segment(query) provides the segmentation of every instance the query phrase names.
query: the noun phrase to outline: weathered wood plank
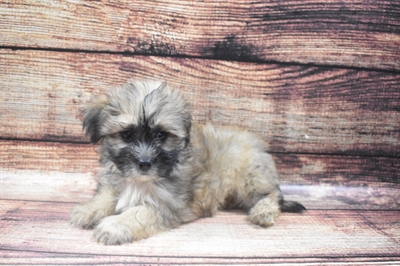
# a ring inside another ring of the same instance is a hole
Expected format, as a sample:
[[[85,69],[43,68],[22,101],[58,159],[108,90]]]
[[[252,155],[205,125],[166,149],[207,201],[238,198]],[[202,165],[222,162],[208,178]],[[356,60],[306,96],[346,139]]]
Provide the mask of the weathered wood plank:
[[[389,187],[400,183],[398,172],[400,165],[400,159],[396,158],[376,157],[344,156],[315,155],[299,154],[288,154],[272,153],[277,165],[280,174],[286,185],[325,185],[348,186],[376,186]],[[67,173],[81,173],[94,174],[98,166],[98,156],[95,145],[89,144],[65,143],[49,142],[37,142],[9,140],[0,140],[0,167],[3,171],[26,170],[58,172]]]
[[[122,256],[103,255],[99,254],[94,255],[90,254],[69,254],[61,251],[56,253],[48,252],[22,251],[4,250],[0,250],[0,256],[2,264],[11,265],[59,265],[63,264],[74,265],[95,265],[110,264],[114,265],[119,264],[148,265],[189,265],[193,264],[206,265],[258,265],[262,264],[275,265],[283,265],[287,266],[291,264],[300,265],[308,265],[313,264],[322,265],[326,264],[355,265],[382,265],[386,266],[390,265],[394,265],[398,266],[400,262],[400,256],[374,257],[350,257],[344,258],[340,257],[314,258],[310,257],[300,258],[287,257],[277,258],[236,258],[220,257],[216,258],[202,257],[152,257],[128,255]]]
[[[124,0],[117,3],[110,1],[47,1],[8,1],[0,3],[0,12],[2,16],[0,23],[0,46],[69,49],[122,52],[129,51],[138,54],[167,55],[180,55],[242,61],[270,61],[308,63],[323,65],[336,65],[393,70],[400,70],[399,54],[400,30],[400,5],[395,1],[377,1],[357,2],[350,0],[340,1],[262,1],[251,2],[243,0],[213,1],[178,1],[174,0],[160,1],[136,1]]]
[[[96,172],[98,168],[98,156],[93,145],[85,144],[52,143],[40,142],[18,141],[0,141],[0,198],[47,201],[85,201],[90,199],[96,186]]]
[[[82,202],[90,200],[92,197],[96,188],[96,177],[92,173],[95,169],[88,169],[88,173],[68,173],[53,171],[27,170],[8,170],[0,169],[0,199],[34,200],[40,201],[61,202]]]
[[[192,106],[195,121],[202,123],[209,121],[219,124],[233,124],[247,128],[260,134],[270,146],[270,151],[279,152],[395,156],[400,156],[400,74],[315,67],[271,65],[194,59],[150,57],[126,57],[118,55],[32,51],[13,51],[4,48],[0,53],[0,79],[2,83],[0,113],[2,120],[0,127],[0,135],[4,138],[67,141],[86,141],[82,135],[80,110],[95,94],[121,84],[130,78],[148,78],[165,80],[183,92]]]
[[[289,265],[294,262],[297,265],[324,264],[336,263],[342,265],[385,265],[383,266],[400,264],[400,257],[375,257],[371,258],[367,257],[363,258],[301,258],[280,258],[263,259],[253,258],[232,259],[226,258],[185,258],[181,257],[177,258],[146,258],[131,256],[122,256],[82,255],[76,256],[63,253],[42,253],[30,252],[8,251],[9,250],[0,252],[4,258],[2,262],[8,265],[18,264],[19,265],[60,265],[64,263],[68,263],[68,265],[91,265],[112,264],[155,265],[189,265],[193,264],[208,265],[258,265],[262,264],[275,265]]]
[[[282,189],[287,198],[300,201],[309,209],[400,209],[400,188],[398,174],[400,166],[400,158],[372,158],[317,155],[283,154],[273,154],[282,180]],[[0,198],[7,199],[71,202],[80,202],[89,200],[93,194],[96,186],[97,155],[92,144],[72,144],[20,141],[0,141],[0,179],[1,183]]]
[[[382,186],[382,187],[394,185],[400,185],[400,178],[398,169],[400,169],[400,158],[372,157],[348,156],[313,155],[293,154],[273,154],[281,176],[289,182],[285,184],[319,185],[350,186]]]
[[[67,173],[46,171],[24,170],[5,171],[1,169],[0,174],[1,187],[0,188],[0,199],[27,200],[32,200],[56,202],[84,202],[89,200],[94,194],[96,186],[96,177],[88,173]],[[286,199],[300,201],[307,209],[322,210],[333,209],[400,210],[400,189],[397,184],[390,187],[369,186],[365,187],[355,186],[350,187],[331,185],[322,186],[318,185],[287,185],[288,182],[283,175],[283,184],[281,188]]]
[[[386,235],[379,227],[394,221],[399,224],[398,212],[376,211],[309,211],[302,215],[296,214],[283,214],[276,225],[269,228],[263,228],[252,225],[243,212],[220,212],[214,217],[198,220],[175,229],[132,244],[114,247],[104,246],[94,242],[91,231],[72,228],[68,225],[68,216],[72,205],[60,203],[8,201],[2,200],[0,204],[0,232],[3,237],[0,248],[7,251],[5,255],[15,251],[28,252],[33,261],[45,261],[43,255],[48,254],[57,261],[63,256],[65,264],[81,262],[89,257],[96,263],[100,263],[107,259],[108,263],[113,262],[166,263],[231,263],[235,264],[256,263],[277,263],[312,262],[317,263],[333,261],[353,262],[357,263],[368,262],[367,258],[377,258],[368,261],[382,262],[399,259],[400,237],[399,230],[393,231],[394,235]],[[20,261],[26,260],[23,255]]]
[[[40,142],[20,141],[8,141],[0,140],[0,168],[4,170],[30,170],[47,171],[67,173],[92,173],[98,167],[98,157],[95,146],[90,144]]]

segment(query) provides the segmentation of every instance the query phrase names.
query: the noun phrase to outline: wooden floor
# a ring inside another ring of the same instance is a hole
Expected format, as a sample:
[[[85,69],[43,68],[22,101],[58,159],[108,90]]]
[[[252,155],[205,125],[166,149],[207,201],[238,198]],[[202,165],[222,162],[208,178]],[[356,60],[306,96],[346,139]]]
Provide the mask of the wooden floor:
[[[1,200],[1,263],[6,264],[102,264],[127,263],[156,264],[160,263],[183,264],[289,264],[293,263],[300,264],[339,262],[344,264],[359,265],[378,264],[385,265],[400,263],[400,227],[398,211],[342,210],[310,210],[303,215],[291,214],[283,214],[277,224],[269,228],[262,228],[252,225],[247,218],[246,214],[240,211],[220,212],[215,217],[202,219],[170,231],[136,243],[120,246],[106,246],[96,243],[93,239],[90,231],[78,230],[69,226],[68,221],[69,212],[73,204],[69,203]]]
[[[20,171],[13,172],[1,172],[2,194],[4,199],[0,201],[0,263],[12,265],[21,264],[167,264],[272,264],[280,265],[295,264],[327,264],[334,263],[354,265],[398,265],[400,261],[400,210],[393,206],[398,206],[400,201],[399,188],[362,188],[310,186],[283,186],[282,190],[288,199],[299,200],[307,206],[308,211],[303,214],[282,214],[276,225],[268,228],[262,228],[254,225],[249,221],[245,212],[238,210],[220,212],[214,217],[201,219],[172,230],[135,243],[118,246],[105,246],[94,241],[91,230],[82,230],[71,227],[68,222],[70,210],[74,204],[73,198],[80,202],[88,199],[94,190],[93,178],[88,174],[54,172]],[[12,180],[17,180],[17,184],[13,184]]]
[[[130,264],[153,265],[163,264],[292,265],[400,265],[400,5],[398,1],[310,0],[270,1],[227,0],[223,1],[130,0],[108,1],[29,0],[25,1],[0,1],[0,265],[111,265]],[[90,199],[96,187],[97,149],[82,135],[81,108],[97,94],[124,83],[129,79],[156,79],[166,81],[184,94],[191,106],[195,121],[201,123],[208,121],[221,125],[234,124],[260,134],[277,163],[286,199],[301,201],[309,210],[303,214],[282,214],[276,225],[263,229],[251,224],[244,212],[239,210],[220,212],[214,217],[201,219],[142,241],[120,246],[107,246],[94,242],[92,231],[73,228],[69,225],[69,214],[73,205]]]

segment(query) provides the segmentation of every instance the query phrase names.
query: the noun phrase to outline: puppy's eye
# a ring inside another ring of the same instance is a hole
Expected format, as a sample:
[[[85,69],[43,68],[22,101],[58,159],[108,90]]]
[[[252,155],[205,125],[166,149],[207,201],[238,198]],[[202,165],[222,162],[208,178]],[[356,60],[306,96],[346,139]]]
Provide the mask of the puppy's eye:
[[[131,131],[129,130],[125,131],[120,132],[121,137],[125,140],[129,140],[131,139],[133,135]]]
[[[167,137],[168,133],[160,131],[161,132],[157,132],[156,138],[158,139],[156,140],[163,140]]]

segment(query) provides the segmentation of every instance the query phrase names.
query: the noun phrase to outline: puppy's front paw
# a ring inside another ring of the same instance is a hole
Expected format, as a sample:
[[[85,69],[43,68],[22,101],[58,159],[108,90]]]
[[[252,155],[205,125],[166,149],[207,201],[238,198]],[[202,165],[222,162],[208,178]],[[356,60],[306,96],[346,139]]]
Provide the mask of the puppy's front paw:
[[[117,215],[111,216],[105,218],[99,223],[94,232],[94,238],[99,242],[108,245],[118,245],[126,243],[129,243],[133,241],[133,236],[129,226],[119,221],[119,217]]]
[[[73,226],[82,228],[86,229],[90,229],[94,227],[98,222],[109,214],[105,209],[94,209],[92,205],[89,203],[85,204],[81,204],[74,207],[71,213],[70,218],[70,222]]]

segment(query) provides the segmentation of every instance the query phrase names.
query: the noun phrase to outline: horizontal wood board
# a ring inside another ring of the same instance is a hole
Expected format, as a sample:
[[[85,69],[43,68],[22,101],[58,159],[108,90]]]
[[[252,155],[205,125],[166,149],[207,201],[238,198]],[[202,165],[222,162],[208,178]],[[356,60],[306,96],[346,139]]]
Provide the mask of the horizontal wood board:
[[[261,265],[265,264],[272,265],[314,265],[327,265],[331,264],[336,265],[363,265],[361,266],[381,265],[385,266],[392,265],[398,265],[400,262],[400,257],[396,256],[381,257],[333,258],[313,258],[309,257],[305,258],[231,258],[222,257],[218,258],[201,258],[197,257],[193,258],[185,257],[173,258],[175,257],[162,258],[131,256],[98,255],[88,254],[74,254],[43,252],[26,252],[5,250],[1,253],[4,257],[2,260],[3,264],[34,265],[49,265],[68,263],[68,265],[107,265],[111,264],[116,265],[123,265],[127,264],[132,265]]]
[[[315,0],[275,1],[259,1],[251,2],[243,0],[213,1],[149,1],[145,0],[137,1],[124,0],[116,2],[112,1],[39,1],[30,0],[0,2],[0,29],[0,46],[45,49],[55,49],[120,52],[154,55],[196,57],[245,61],[271,61],[323,65],[335,65],[399,71],[400,7],[398,1],[319,1]]]
[[[164,80],[184,94],[192,107],[195,121],[202,123],[210,121],[217,125],[234,124],[258,133],[265,139],[271,152],[329,154],[398,157],[400,149],[400,74],[371,71],[363,71],[322,67],[290,66],[237,62],[230,62],[199,59],[169,58],[143,56],[129,57],[120,55],[38,51],[15,51],[0,49],[0,78],[2,82],[0,113],[2,120],[0,127],[0,137],[8,139],[20,139],[71,142],[86,142],[81,126],[81,109],[97,94],[120,85],[130,79],[153,79]]]
[[[308,209],[375,209],[400,210],[400,185],[398,179],[398,170],[400,166],[400,159],[396,158],[374,157],[313,155],[301,154],[278,154],[274,152],[273,156],[276,161],[281,178],[282,189],[287,199],[297,200],[305,204]],[[0,198],[4,199],[73,202],[88,201],[93,194],[96,187],[96,174],[98,169],[97,156],[94,145],[88,144],[45,142],[17,141],[0,141],[0,179],[1,183]]]
[[[12,262],[17,250],[17,261],[25,262],[29,257],[35,262],[59,262],[63,257],[67,261],[99,263],[106,259],[108,263],[122,262],[149,263],[205,263],[214,264],[223,262],[228,264],[255,263],[281,263],[312,262],[317,263],[333,261],[340,262],[372,262],[399,261],[400,236],[398,212],[384,211],[309,211],[304,214],[283,214],[274,226],[267,228],[262,228],[251,224],[245,213],[238,211],[220,212],[214,217],[201,219],[172,230],[135,243],[119,246],[105,246],[96,243],[92,237],[92,231],[73,228],[68,225],[68,216],[72,205],[63,203],[12,201],[1,200],[0,205],[0,232],[3,237],[0,241],[1,255],[5,262]]]

